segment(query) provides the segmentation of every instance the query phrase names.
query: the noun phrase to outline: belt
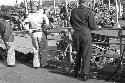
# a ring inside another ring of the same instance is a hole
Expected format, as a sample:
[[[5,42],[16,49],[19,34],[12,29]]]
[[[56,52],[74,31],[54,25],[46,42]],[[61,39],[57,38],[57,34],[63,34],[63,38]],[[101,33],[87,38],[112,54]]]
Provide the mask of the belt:
[[[74,34],[76,32],[78,34],[87,35],[91,35],[91,31],[90,34],[88,31],[87,33],[84,31],[85,32],[76,30],[75,32],[74,30]]]
[[[43,32],[43,30],[41,29],[30,29],[34,32],[31,33],[39,32]]]

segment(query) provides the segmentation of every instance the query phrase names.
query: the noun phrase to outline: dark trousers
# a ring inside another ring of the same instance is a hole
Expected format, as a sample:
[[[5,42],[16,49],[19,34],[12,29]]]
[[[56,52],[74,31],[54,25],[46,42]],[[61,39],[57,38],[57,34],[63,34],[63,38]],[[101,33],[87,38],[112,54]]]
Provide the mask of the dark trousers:
[[[90,33],[88,34],[83,34],[83,33],[79,31],[75,31],[73,35],[73,42],[74,44],[73,45],[76,51],[77,51],[77,55],[76,56],[74,69],[77,73],[80,69],[81,66],[81,70],[85,73],[83,74],[87,74],[88,76],[89,72],[90,65],[90,61],[92,54],[92,38]]]

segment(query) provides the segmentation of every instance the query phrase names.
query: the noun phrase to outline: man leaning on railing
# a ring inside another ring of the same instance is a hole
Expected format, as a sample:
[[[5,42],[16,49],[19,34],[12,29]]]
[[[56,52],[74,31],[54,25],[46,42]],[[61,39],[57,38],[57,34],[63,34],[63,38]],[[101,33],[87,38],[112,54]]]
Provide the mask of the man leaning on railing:
[[[34,51],[33,64],[34,68],[39,68],[40,66],[40,60],[41,62],[42,67],[44,67],[48,64],[46,63],[47,59],[47,54],[45,48],[47,47],[47,43],[45,34],[46,30],[49,26],[49,20],[46,14],[43,14],[44,10],[42,9],[38,10],[37,12],[30,15],[24,20],[23,24],[26,30],[29,32],[32,40],[33,50]],[[27,25],[30,25],[25,27],[25,25],[29,24]]]

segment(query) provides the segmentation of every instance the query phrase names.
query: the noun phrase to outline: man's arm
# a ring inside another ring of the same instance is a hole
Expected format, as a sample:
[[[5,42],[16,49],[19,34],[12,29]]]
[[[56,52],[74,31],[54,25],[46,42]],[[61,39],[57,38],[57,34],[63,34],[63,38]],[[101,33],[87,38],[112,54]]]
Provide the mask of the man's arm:
[[[13,27],[11,26],[11,22],[9,21],[4,21],[3,26],[5,29],[3,33],[3,38],[4,42],[13,42],[14,40],[13,31]]]
[[[29,17],[25,19],[22,24],[23,24],[24,29],[30,33],[32,33],[32,30],[29,29],[29,26],[30,22]]]
[[[88,19],[89,17],[89,27],[91,30],[95,30],[98,29],[94,15],[92,12],[93,11],[90,11],[89,15]]]
[[[26,30],[30,28],[26,26],[29,24],[29,18],[27,18],[22,22],[23,26]]]
[[[49,28],[49,20],[46,14],[44,14],[43,18],[43,22],[44,20],[46,25],[43,30],[43,31],[45,34],[46,36],[47,32],[47,28]]]
[[[49,26],[49,20],[46,14],[44,14],[44,19],[46,23],[46,26]]]
[[[73,10],[71,11],[70,22],[71,26],[73,26],[72,17],[73,19]]]

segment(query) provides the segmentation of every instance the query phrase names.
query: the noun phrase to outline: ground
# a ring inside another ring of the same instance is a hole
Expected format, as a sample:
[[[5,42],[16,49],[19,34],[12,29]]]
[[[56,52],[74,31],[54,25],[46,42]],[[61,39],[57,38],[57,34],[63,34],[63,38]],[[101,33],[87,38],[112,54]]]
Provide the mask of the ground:
[[[11,67],[11,68],[6,66],[6,62],[3,60],[1,60],[0,63],[0,83],[102,83],[105,81],[101,80],[91,79],[86,82],[85,82],[80,79],[76,79],[70,76],[62,74],[59,74],[57,70],[55,69],[49,68],[45,68],[35,69],[31,66],[33,65],[29,63],[22,64],[24,63],[16,62],[16,66],[15,67]],[[30,39],[31,38],[27,35],[24,36],[26,37],[21,37],[18,35],[19,36],[15,36],[15,40],[14,42],[16,50],[20,51],[24,53],[32,52],[32,47]],[[53,46],[55,45],[55,41],[50,40],[48,44],[50,45],[48,46]],[[1,46],[4,48],[4,47],[3,43]],[[25,40],[25,44],[24,42]],[[2,44],[2,41],[1,42]]]
[[[0,83],[101,83],[105,82],[102,80],[91,79],[85,82],[80,79],[75,79],[69,76],[61,75],[63,74],[54,73],[53,74],[52,69],[47,69],[39,68],[41,69],[36,69],[29,67],[25,64],[21,64],[21,63],[16,64],[16,67],[10,68],[5,66],[4,64],[6,64],[5,61],[0,61]],[[105,83],[110,83],[108,82],[107,82]]]

